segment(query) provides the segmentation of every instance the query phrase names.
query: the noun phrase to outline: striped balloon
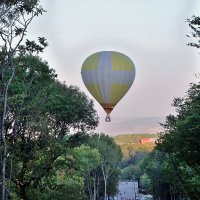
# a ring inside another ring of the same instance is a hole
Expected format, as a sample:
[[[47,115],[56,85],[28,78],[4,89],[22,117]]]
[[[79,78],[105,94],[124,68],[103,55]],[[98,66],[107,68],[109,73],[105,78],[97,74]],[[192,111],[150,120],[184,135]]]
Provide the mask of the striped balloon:
[[[81,72],[83,81],[89,91],[93,96],[100,104],[108,115],[109,115],[117,103],[120,101],[130,88],[134,80],[135,76],[135,67],[131,59],[125,55],[121,53],[112,51],[101,51],[103,52],[98,52],[88,57],[84,62],[82,66],[82,70]]]

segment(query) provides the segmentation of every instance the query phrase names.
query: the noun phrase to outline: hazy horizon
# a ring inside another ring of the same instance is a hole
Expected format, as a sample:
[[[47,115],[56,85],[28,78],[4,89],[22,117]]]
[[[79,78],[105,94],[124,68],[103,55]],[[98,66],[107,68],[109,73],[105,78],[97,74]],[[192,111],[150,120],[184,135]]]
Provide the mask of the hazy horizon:
[[[113,122],[109,123],[104,122],[102,127],[98,127],[94,132],[99,133],[105,133],[110,135],[113,136],[125,134],[155,134],[163,131],[163,129],[160,125],[160,123],[164,123],[165,121],[165,117],[141,117],[139,118],[115,118]]]

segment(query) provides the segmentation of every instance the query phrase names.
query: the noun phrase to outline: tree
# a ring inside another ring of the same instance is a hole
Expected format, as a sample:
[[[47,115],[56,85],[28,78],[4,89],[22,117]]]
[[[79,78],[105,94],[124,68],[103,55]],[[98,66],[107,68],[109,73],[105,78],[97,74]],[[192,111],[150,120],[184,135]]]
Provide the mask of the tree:
[[[46,189],[52,192],[45,198],[50,199],[78,199],[82,200],[87,198],[84,192],[84,183],[88,173],[99,164],[100,158],[98,151],[87,146],[81,145],[81,146],[70,149],[64,153],[59,157],[57,159],[54,163],[52,163],[54,169],[52,170],[55,172],[50,174],[43,179],[43,182],[47,182],[43,186],[41,193]],[[40,193],[40,199],[42,196]]]
[[[114,139],[106,135],[102,134],[95,134],[91,136],[91,141],[89,141],[89,145],[94,148],[97,148],[100,154],[100,166],[99,166],[101,170],[103,179],[104,181],[104,199],[106,200],[107,196],[107,187],[109,178],[113,173],[116,169],[118,165],[122,158],[122,153],[120,148],[114,141]]]
[[[113,197],[117,194],[118,190],[118,185],[120,180],[120,176],[121,172],[119,168],[116,168],[111,175],[108,180],[107,191],[108,197]]]
[[[157,199],[169,199],[171,200],[170,195],[170,184],[173,182],[170,180],[174,178],[172,171],[170,174],[170,170],[168,170],[167,160],[165,154],[159,151],[154,150],[154,151],[147,156],[142,162],[140,165],[141,170],[142,174],[140,178],[140,183],[139,187],[141,192],[147,192],[153,194],[154,198]]]
[[[64,154],[67,154],[72,143],[70,142],[68,134],[73,128],[73,132],[79,131],[83,132],[87,130],[94,129],[98,123],[98,117],[93,107],[93,102],[82,92],[76,86],[68,86],[56,80],[56,75],[54,70],[50,69],[46,61],[42,61],[38,56],[27,55],[18,57],[14,60],[20,66],[16,68],[16,75],[13,80],[9,89],[9,98],[6,119],[6,131],[9,148],[9,158],[12,158],[13,168],[13,178],[12,183],[14,187],[20,189],[15,191],[19,194],[21,199],[27,198],[27,191],[33,191],[39,187],[45,187],[46,182],[42,181],[49,178],[56,169],[55,166],[58,158]],[[41,181],[44,184],[40,185]]]
[[[199,144],[200,134],[199,136],[200,128],[199,124],[200,118],[200,108],[199,110],[200,102],[200,83],[196,84],[191,84],[191,86],[187,93],[187,95],[183,98],[176,98],[173,104],[176,108],[177,116],[170,115],[167,119],[166,124],[163,125],[166,129],[165,134],[160,138],[160,142],[158,146],[162,149],[162,147],[169,153],[176,152],[176,156],[181,159],[185,161],[189,166],[194,168],[194,170],[198,171],[198,166],[200,162],[200,153]]]
[[[75,147],[78,143],[78,145],[83,144],[89,146],[90,148],[98,150],[99,155],[100,157],[100,161],[98,165],[94,168],[90,170],[89,171],[85,177],[85,192],[90,200],[93,200],[100,199],[105,196],[105,189],[106,191],[106,195],[113,196],[116,194],[117,190],[117,186],[119,181],[119,177],[120,171],[118,168],[118,165],[122,157],[122,155],[120,147],[115,143],[114,139],[104,134],[96,134],[98,133],[90,134],[82,134],[78,133],[80,134],[76,134],[69,138],[69,143]],[[105,178],[106,180],[106,185],[105,182]]]
[[[1,149],[2,179],[2,200],[6,198],[5,194],[6,188],[6,161],[8,153],[7,150],[7,146],[5,128],[5,120],[7,112],[7,108],[8,90],[15,73],[16,66],[14,60],[16,54],[21,53],[26,51],[37,52],[42,51],[45,46],[47,45],[44,38],[38,38],[41,45],[37,45],[34,41],[27,40],[25,45],[21,44],[26,34],[27,29],[33,18],[43,13],[43,9],[38,6],[38,0],[5,0],[0,2],[0,64],[1,68],[0,70],[1,74],[0,85],[0,124],[1,142],[4,149]]]
[[[95,172],[95,168],[97,168],[100,162],[100,155],[97,149],[93,149],[88,146],[81,145],[80,147],[76,147],[74,150],[75,154],[75,158],[76,157],[78,162],[77,165],[78,167],[79,165],[80,169],[79,171],[81,172],[84,179],[84,183],[88,191],[86,192],[89,193],[89,197],[91,200],[96,199],[96,194],[94,185],[93,184],[95,183],[94,179],[96,178],[91,176],[91,175],[94,170]],[[94,187],[94,191],[92,191],[92,186]]]
[[[133,177],[134,176],[136,180],[140,181],[140,177],[142,174],[140,165],[143,160],[147,157],[149,153],[142,150],[140,151],[135,152],[135,155],[130,157],[128,160],[122,161],[122,176],[121,174],[122,179],[127,179],[131,180]]]
[[[191,84],[186,96],[182,98],[176,98],[173,104],[177,112],[177,116],[171,115],[168,116],[165,124],[163,124],[165,131],[161,136],[158,142],[157,149],[166,154],[169,159],[168,163],[171,163],[171,165],[181,186],[182,193],[192,199],[198,199],[200,193],[199,189],[200,179],[200,141],[200,128],[199,124],[200,118],[200,83],[195,84]]]

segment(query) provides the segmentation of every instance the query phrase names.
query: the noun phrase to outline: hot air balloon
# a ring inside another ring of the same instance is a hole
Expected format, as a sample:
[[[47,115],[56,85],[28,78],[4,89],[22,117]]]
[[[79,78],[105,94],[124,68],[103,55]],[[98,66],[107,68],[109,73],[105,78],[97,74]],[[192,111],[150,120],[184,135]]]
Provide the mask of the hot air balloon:
[[[111,121],[110,114],[115,106],[120,101],[130,88],[135,78],[135,67],[131,59],[127,56],[121,53],[113,51],[104,51],[98,52],[93,54],[86,58],[82,66],[81,72],[83,81],[87,89],[103,108],[107,114],[105,121],[109,122]]]

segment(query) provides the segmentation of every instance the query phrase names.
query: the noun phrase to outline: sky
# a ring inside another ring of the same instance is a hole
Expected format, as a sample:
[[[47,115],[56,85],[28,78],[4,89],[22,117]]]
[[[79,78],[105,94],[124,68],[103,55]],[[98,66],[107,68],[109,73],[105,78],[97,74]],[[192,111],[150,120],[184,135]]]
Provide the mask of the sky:
[[[29,29],[28,35],[35,40],[39,36],[46,36],[49,45],[41,56],[43,59],[48,61],[50,67],[55,69],[58,75],[59,80],[64,81],[69,85],[76,85],[92,99],[94,99],[94,104],[100,118],[100,122],[97,131],[108,133],[108,134],[142,132],[155,132],[159,130],[158,123],[163,121],[164,117],[174,112],[174,108],[170,105],[175,97],[183,97],[189,86],[189,83],[198,81],[195,77],[195,73],[200,72],[200,56],[198,50],[187,46],[187,43],[192,41],[186,35],[190,34],[191,31],[185,21],[193,15],[199,15],[200,5],[200,0],[42,0],[41,3],[43,7],[47,12],[33,21]],[[85,59],[90,55],[99,51],[118,51],[130,57],[134,63],[136,68],[136,75],[135,80],[131,88],[124,98],[118,103],[111,114],[112,122],[107,124],[104,120],[106,115],[104,111],[87,90],[83,83],[81,76],[81,67]]]

